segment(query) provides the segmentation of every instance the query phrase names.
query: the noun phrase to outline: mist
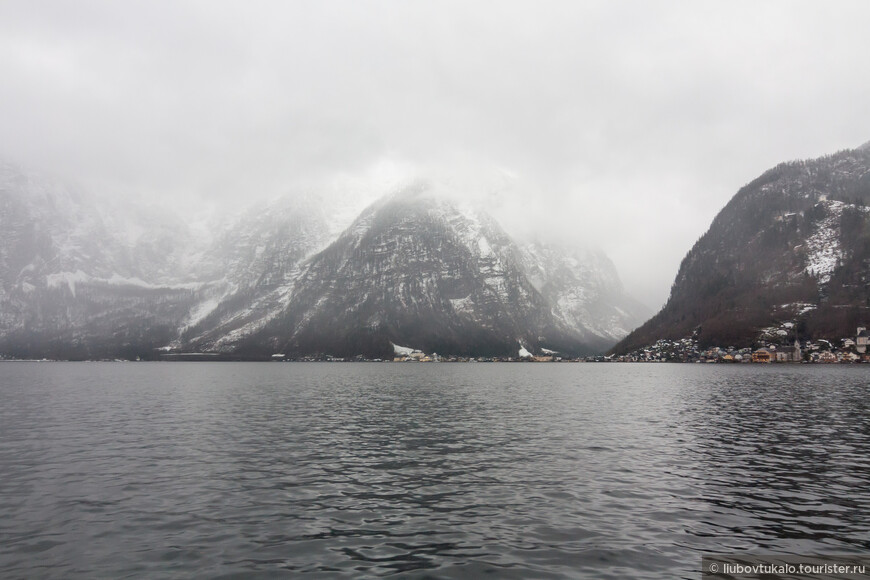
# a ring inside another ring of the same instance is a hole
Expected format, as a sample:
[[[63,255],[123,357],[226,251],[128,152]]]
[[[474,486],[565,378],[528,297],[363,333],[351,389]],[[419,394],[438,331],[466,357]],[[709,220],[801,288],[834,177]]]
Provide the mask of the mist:
[[[281,196],[317,192],[337,200],[369,200],[421,175],[451,180],[490,208],[510,231],[540,233],[601,247],[614,261],[629,292],[654,309],[664,302],[682,257],[739,187],[776,163],[855,147],[870,139],[866,107],[870,80],[865,73],[867,2],[752,2],[254,2],[10,2],[0,4],[0,156],[65,176],[90,191],[119,200],[146,201],[194,217],[205,211],[231,212]]]

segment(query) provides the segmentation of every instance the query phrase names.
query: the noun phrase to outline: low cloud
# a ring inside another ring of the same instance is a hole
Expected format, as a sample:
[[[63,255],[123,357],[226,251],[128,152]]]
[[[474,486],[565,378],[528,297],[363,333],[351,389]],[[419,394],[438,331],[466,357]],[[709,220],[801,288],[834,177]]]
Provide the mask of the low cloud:
[[[157,203],[233,207],[291,192],[343,186],[372,194],[411,173],[457,174],[466,183],[493,183],[491,175],[509,175],[513,186],[479,192],[512,227],[546,230],[567,238],[598,243],[615,261],[629,289],[653,308],[663,302],[681,258],[736,189],[779,161],[818,156],[870,140],[865,110],[870,84],[864,64],[870,4],[840,1],[835,9],[818,2],[424,2],[84,2],[8,2],[0,5],[0,155],[59,173],[107,195],[152,199]]]

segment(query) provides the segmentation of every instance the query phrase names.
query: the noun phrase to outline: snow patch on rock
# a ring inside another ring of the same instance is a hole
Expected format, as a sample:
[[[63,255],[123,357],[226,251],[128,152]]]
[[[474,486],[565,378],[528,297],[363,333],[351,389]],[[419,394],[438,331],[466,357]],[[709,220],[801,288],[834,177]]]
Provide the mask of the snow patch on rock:
[[[395,354],[399,356],[408,356],[412,354],[415,350],[415,349],[408,347],[401,346],[391,342],[393,349]]]
[[[815,232],[807,239],[807,260],[806,271],[817,278],[820,284],[825,284],[829,282],[832,274],[843,254],[840,247],[839,238],[836,226],[842,213],[844,204],[840,202],[823,200],[828,211],[828,215],[818,223]]]

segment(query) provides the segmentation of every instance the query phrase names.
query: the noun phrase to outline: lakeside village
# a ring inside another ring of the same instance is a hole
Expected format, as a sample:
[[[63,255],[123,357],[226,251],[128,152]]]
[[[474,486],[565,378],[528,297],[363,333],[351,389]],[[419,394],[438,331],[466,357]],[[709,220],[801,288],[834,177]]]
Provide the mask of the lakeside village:
[[[541,348],[541,355],[535,355],[520,344],[516,357],[488,357],[444,356],[393,344],[394,355],[392,359],[370,359],[362,356],[350,357],[337,357],[326,354],[294,358],[281,354],[267,355],[261,358],[238,357],[231,354],[207,352],[163,352],[154,360],[169,361],[242,361],[305,362],[406,362],[410,363],[447,362],[629,362],[738,363],[870,363],[870,335],[866,327],[857,327],[855,336],[842,338],[837,343],[822,339],[814,340],[797,340],[793,323],[787,322],[778,327],[764,329],[758,341],[758,348],[711,347],[700,349],[696,331],[691,337],[671,340],[661,339],[653,344],[620,356],[605,356],[571,357],[558,352]],[[0,354],[0,360],[28,360],[34,362],[52,362],[58,359],[18,359]],[[105,361],[128,362],[128,359],[98,359]],[[136,356],[135,361],[143,360]]]
[[[517,357],[469,357],[443,356],[393,344],[395,355],[391,362],[664,362],[711,363],[870,363],[870,334],[865,327],[857,327],[855,336],[840,339],[839,345],[827,340],[788,340],[795,335],[794,324],[787,321],[778,328],[767,328],[762,332],[758,348],[713,347],[700,349],[697,339],[697,332],[690,337],[674,340],[659,340],[653,344],[621,356],[567,357],[555,351],[542,349],[542,355],[534,355],[520,344]],[[306,357],[294,360],[339,362],[370,360],[359,357],[346,359],[326,356],[322,357]],[[275,354],[272,360],[287,360],[283,354]],[[370,362],[390,362],[380,358]]]
[[[684,362],[709,363],[870,363],[870,335],[865,327],[857,327],[855,337],[846,337],[839,340],[839,344],[824,339],[810,340],[788,339],[795,335],[793,323],[785,322],[780,327],[764,329],[759,340],[761,346],[755,349],[749,348],[736,349],[732,347],[723,348],[714,346],[706,349],[700,349],[696,338],[697,332],[691,337],[677,340],[659,340],[653,344],[621,356],[615,356],[608,359],[613,362]]]

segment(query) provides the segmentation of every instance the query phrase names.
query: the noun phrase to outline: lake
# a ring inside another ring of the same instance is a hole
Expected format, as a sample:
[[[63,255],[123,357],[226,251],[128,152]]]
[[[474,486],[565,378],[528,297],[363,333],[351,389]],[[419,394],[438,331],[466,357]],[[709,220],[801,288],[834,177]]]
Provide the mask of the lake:
[[[0,362],[0,578],[373,577],[395,575],[404,578],[699,578],[700,552],[824,554],[870,552],[870,366],[615,364],[138,363],[49,363]]]

